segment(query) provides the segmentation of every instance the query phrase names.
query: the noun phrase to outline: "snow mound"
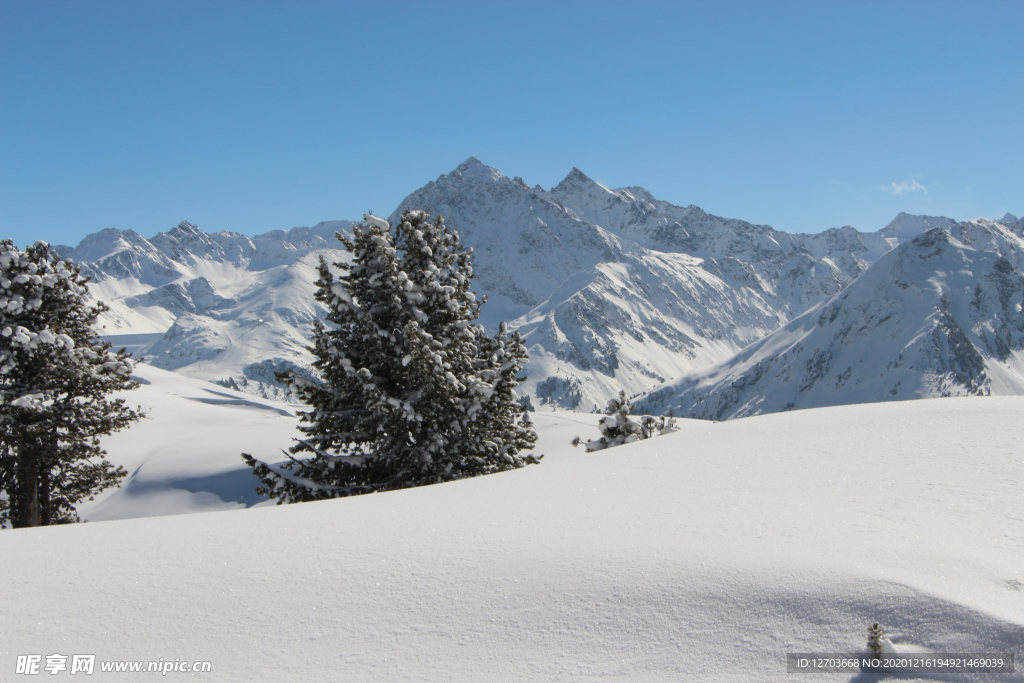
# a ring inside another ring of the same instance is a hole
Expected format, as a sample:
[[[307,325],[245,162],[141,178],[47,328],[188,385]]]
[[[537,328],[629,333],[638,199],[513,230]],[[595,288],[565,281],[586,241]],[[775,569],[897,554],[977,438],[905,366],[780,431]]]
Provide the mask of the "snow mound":
[[[132,406],[140,406],[146,413],[146,420],[102,440],[110,461],[125,468],[130,473],[120,489],[105,491],[94,500],[79,507],[82,519],[96,521],[240,509],[268,503],[253,491],[260,483],[240,458],[243,451],[269,463],[286,460],[284,452],[300,435],[298,413],[305,407],[263,398],[139,363],[132,376],[142,386],[121,396]],[[569,443],[574,436],[595,431],[600,416],[569,413],[540,413],[532,415],[542,436],[534,452],[557,456],[574,452]]]

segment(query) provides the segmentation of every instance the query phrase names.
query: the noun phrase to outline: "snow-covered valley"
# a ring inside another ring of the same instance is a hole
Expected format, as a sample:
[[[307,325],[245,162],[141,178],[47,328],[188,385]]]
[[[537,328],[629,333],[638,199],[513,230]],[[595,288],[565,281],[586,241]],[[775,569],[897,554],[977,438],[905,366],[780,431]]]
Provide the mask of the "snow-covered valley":
[[[861,652],[870,624],[879,620],[903,651],[1024,653],[1024,518],[1019,494],[1024,481],[1023,397],[979,397],[908,401],[796,411],[716,423],[681,419],[675,434],[590,454],[568,445],[573,435],[595,436],[597,415],[536,413],[543,463],[512,472],[403,491],[282,507],[259,505],[245,491],[242,449],[270,458],[294,436],[294,408],[141,365],[136,370],[145,383],[127,397],[149,409],[148,419],[106,441],[111,459],[133,472],[126,486],[82,510],[90,524],[0,532],[0,634],[6,678],[19,654],[94,654],[101,661],[209,661],[211,673],[192,677],[223,681],[325,681],[788,680],[786,652]],[[1016,673],[925,677],[917,680],[1022,681]],[[820,681],[881,681],[868,674],[820,674]],[[97,663],[96,680],[130,680],[138,674],[101,673]],[[198,513],[101,522],[97,520],[185,512]]]

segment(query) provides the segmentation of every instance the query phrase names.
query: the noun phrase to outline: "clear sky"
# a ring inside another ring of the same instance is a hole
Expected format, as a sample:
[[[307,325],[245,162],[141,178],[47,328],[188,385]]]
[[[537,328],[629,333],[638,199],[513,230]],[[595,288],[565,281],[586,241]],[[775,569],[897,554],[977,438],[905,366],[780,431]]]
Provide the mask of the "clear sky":
[[[367,209],[387,216],[407,194],[474,155],[506,174],[551,188],[575,166],[608,187],[640,185],[666,201],[792,231],[814,232],[843,224],[876,231],[901,211],[964,219],[1024,212],[1024,2],[627,2],[499,2],[129,1],[0,0],[0,234],[23,246],[37,239],[73,245],[90,232],[106,228],[134,229],[147,238],[186,219],[208,231],[229,230],[250,234],[337,219],[358,219]]]

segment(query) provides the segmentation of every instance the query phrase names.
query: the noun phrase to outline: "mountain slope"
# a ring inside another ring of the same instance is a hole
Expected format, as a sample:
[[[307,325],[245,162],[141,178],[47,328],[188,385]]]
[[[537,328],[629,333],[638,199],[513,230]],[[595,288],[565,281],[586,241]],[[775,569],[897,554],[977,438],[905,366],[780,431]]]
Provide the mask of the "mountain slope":
[[[665,412],[717,420],[788,410],[854,403],[959,395],[1024,394],[1024,238],[1010,226],[981,219],[946,228],[935,228],[888,252],[842,293],[820,304],[721,364],[688,373],[650,392],[636,407],[640,412]]]

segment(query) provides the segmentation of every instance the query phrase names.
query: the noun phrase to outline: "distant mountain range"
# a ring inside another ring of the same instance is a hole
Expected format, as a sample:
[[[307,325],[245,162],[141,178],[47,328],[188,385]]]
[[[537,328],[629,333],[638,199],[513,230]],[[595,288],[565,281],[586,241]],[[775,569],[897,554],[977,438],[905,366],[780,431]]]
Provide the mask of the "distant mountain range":
[[[148,241],[133,231],[106,230],[89,235],[75,248],[56,246],[58,252],[83,264],[83,271],[92,276],[91,292],[112,309],[101,317],[104,338],[127,348],[156,367],[215,382],[266,397],[283,397],[282,389],[274,381],[274,373],[292,367],[308,368],[311,358],[306,349],[313,320],[326,312],[312,297],[320,254],[333,261],[345,259],[345,251],[334,236],[336,231],[350,231],[351,222],[339,221],[288,231],[276,231],[252,238],[236,233],[207,233],[186,222]]]
[[[694,370],[651,391],[637,406],[640,412],[662,412],[718,420],[786,410],[914,398],[1024,393],[1024,274],[1024,223],[1004,224],[982,219],[930,230],[888,252],[842,292],[818,305],[725,361],[706,368]]]
[[[763,411],[740,399],[720,410],[711,369],[740,368],[748,355],[816,310],[839,305],[852,282],[864,280],[924,239],[947,245],[944,255],[967,246],[955,235],[998,234],[987,241],[976,239],[968,246],[977,253],[981,242],[992,245],[991,269],[1009,263],[1007,278],[1020,277],[1021,260],[1001,252],[1020,242],[1022,223],[1008,214],[998,223],[979,221],[961,225],[949,218],[900,214],[885,229],[867,234],[845,226],[806,236],[707,214],[696,206],[680,207],[656,199],[639,186],[611,191],[576,169],[550,191],[510,178],[474,158],[409,195],[390,217],[393,222],[406,207],[441,215],[475,251],[476,291],[489,296],[481,320],[491,328],[504,319],[525,336],[532,356],[523,388],[534,406],[591,410],[622,390],[632,395],[650,391],[644,405],[717,418]],[[311,358],[304,349],[313,319],[324,312],[312,299],[315,266],[321,253],[333,262],[346,257],[333,233],[350,231],[349,220],[249,237],[235,233],[207,233],[186,222],[149,240],[131,231],[108,230],[88,236],[76,248],[58,247],[59,252],[82,263],[94,279],[93,292],[113,309],[105,318],[107,338],[145,356],[152,365],[269,397],[281,395],[272,373],[291,366],[308,367]],[[992,330],[987,336],[968,336],[981,358],[1013,358],[1019,341],[1002,322],[1007,310],[990,280],[979,280]],[[933,381],[937,394],[973,392],[1024,393],[1024,383],[986,366],[983,376],[970,374],[961,392],[959,380]],[[902,394],[875,394],[871,382],[852,383],[861,366],[848,363],[851,373],[844,385],[862,387],[840,403],[929,394],[909,377],[899,379]],[[811,387],[776,406],[778,393],[765,378],[757,384],[770,398],[759,401],[765,411],[813,404]],[[928,289],[935,275],[923,265],[904,277],[907,287],[886,295],[900,299]],[[960,291],[946,291],[950,313],[962,330]],[[839,364],[835,351],[826,376]],[[949,364],[951,357],[938,355],[933,362]],[[795,356],[773,361],[780,369]],[[922,262],[947,267],[943,259]]]

